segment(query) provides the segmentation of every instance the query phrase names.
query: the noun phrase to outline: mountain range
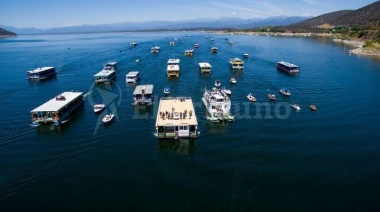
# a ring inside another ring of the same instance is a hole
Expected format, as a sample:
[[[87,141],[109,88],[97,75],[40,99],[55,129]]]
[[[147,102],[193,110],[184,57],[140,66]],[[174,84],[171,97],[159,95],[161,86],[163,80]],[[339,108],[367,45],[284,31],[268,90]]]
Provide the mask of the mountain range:
[[[363,27],[371,25],[376,28],[376,27],[380,27],[380,0],[363,7],[356,10],[343,10],[329,13],[325,14],[302,21],[301,22],[289,25],[288,27],[294,29],[303,29],[308,31],[312,31],[325,28],[329,26],[331,27],[335,26],[346,27]]]
[[[190,30],[213,29],[240,29],[258,27],[272,25],[283,26],[300,22],[311,17],[297,16],[275,16],[262,19],[245,19],[229,17],[214,19],[199,19],[179,21],[158,21],[136,22],[127,22],[112,24],[86,25],[76,26],[60,27],[47,29],[31,28],[19,28],[8,26],[0,25],[1,27],[18,34],[48,34],[71,33],[81,33],[104,32],[131,31],[161,30]]]

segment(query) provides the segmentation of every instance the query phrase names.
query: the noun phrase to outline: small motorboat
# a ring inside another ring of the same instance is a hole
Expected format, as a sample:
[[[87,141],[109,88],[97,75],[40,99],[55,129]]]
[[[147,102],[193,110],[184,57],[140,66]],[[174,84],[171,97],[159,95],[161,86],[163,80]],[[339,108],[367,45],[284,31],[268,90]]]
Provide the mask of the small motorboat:
[[[103,111],[105,107],[105,105],[103,104],[95,104],[93,108],[94,108],[94,112],[97,113],[99,113]]]
[[[243,54],[243,58],[249,58],[249,54],[245,53]]]
[[[112,121],[114,117],[114,115],[115,114],[111,113],[106,115],[105,116],[102,120],[104,124],[106,124]]]
[[[220,87],[221,85],[221,84],[220,80],[216,80],[214,84],[215,87]]]
[[[232,91],[226,88],[222,88],[221,91],[227,95],[231,95],[232,92],[230,92]]]
[[[313,105],[313,104],[309,106],[310,110],[314,111],[318,110],[317,109],[316,105]]]
[[[272,93],[268,94],[268,96],[269,100],[274,101],[276,100],[275,94],[270,94]]]
[[[291,108],[292,107],[298,111],[301,110],[300,106],[297,104],[291,104]]]
[[[286,96],[290,96],[291,94],[290,90],[289,90],[286,88],[281,88],[279,91],[280,93]]]
[[[170,93],[170,88],[169,87],[165,87],[163,91],[165,95],[171,94]]]
[[[247,95],[247,99],[251,102],[256,102],[256,98],[250,93]]]
[[[135,62],[138,63],[141,61],[138,59],[136,59]]]
[[[230,83],[232,84],[236,84],[236,79],[233,77],[230,78]]]

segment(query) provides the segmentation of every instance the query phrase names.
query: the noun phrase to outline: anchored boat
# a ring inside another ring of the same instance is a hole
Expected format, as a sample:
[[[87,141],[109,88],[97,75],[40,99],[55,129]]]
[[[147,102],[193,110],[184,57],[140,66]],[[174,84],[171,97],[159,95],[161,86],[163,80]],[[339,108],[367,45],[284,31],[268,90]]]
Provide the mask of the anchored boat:
[[[231,102],[230,99],[227,94],[226,94],[222,92],[218,89],[214,88],[211,90],[207,90],[205,87],[205,91],[203,95],[202,100],[207,110],[209,115],[209,119],[215,122],[221,121],[224,120],[233,121],[235,117],[230,113],[231,106]]]
[[[70,115],[80,108],[84,104],[83,97],[83,92],[63,92],[48,101],[40,106],[36,108],[31,111],[32,121],[32,126],[37,126],[41,124],[49,124],[60,125],[64,121],[70,117]]]
[[[200,133],[197,128],[198,124],[192,100],[190,97],[164,97],[160,99],[160,101],[156,121],[155,128],[156,132],[153,134],[158,138],[172,138],[176,139],[183,138],[194,138],[198,137]]]

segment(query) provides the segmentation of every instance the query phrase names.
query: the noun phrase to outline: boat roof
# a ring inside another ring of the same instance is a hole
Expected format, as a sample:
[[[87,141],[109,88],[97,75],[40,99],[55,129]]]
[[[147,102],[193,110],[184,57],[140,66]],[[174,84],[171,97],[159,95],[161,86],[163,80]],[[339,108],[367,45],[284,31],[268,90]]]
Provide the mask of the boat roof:
[[[133,77],[138,75],[139,73],[139,71],[132,71],[130,72],[125,76],[129,77]]]
[[[143,94],[153,94],[153,88],[154,86],[150,84],[146,85],[140,85],[136,86],[135,91],[134,89],[133,95],[141,94],[145,93]]]
[[[169,126],[198,125],[198,124],[193,104],[192,99],[189,97],[164,97],[160,99],[160,100],[156,121],[156,126]],[[182,112],[182,114],[185,110],[187,111],[187,115],[186,119],[167,119],[166,116],[164,120],[160,115],[160,112],[166,113],[167,112],[171,113],[174,108],[174,112]],[[192,116],[188,115],[191,110],[192,112]]]
[[[202,67],[200,68],[207,67],[211,68],[212,67],[209,63],[205,62],[201,62],[200,64],[199,62],[199,66]]]
[[[113,66],[117,65],[117,62],[109,62],[105,65],[108,66]]]
[[[280,64],[287,66],[288,67],[290,67],[298,68],[300,67],[296,65],[285,61],[281,61],[277,63]]]
[[[168,65],[167,68],[168,71],[175,70],[179,70],[179,68],[180,70],[179,65]]]
[[[61,108],[65,106],[72,101],[80,96],[82,96],[83,92],[64,92],[59,95],[51,99],[45,103],[38,107],[32,110],[31,112],[36,112],[53,111],[57,111],[61,109]],[[64,97],[64,99],[58,100],[59,99],[55,98],[59,96]]]
[[[94,77],[107,76],[108,76],[116,71],[112,70],[104,70],[103,68],[103,70],[94,75]]]
[[[54,67],[41,67],[37,68],[31,71],[28,71],[28,73],[37,73],[45,71],[50,69],[54,69]]]
[[[219,49],[217,47],[213,47],[210,49]]]
[[[229,59],[232,61],[243,61],[241,59],[236,57],[236,58]]]
[[[224,99],[224,96],[220,95],[221,94],[214,93],[212,96],[217,99]]]
[[[169,59],[167,63],[169,64],[170,63],[174,63],[179,64],[180,63],[180,59]]]
[[[185,50],[185,52],[191,52],[191,53],[195,51],[192,49],[190,50]]]

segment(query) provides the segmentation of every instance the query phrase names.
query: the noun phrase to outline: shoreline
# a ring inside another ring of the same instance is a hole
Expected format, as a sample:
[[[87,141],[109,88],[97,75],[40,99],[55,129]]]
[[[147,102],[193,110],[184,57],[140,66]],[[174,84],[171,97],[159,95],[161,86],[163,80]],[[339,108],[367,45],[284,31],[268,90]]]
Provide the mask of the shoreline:
[[[323,33],[295,33],[287,32],[283,33],[279,32],[246,32],[242,31],[230,32],[220,31],[216,31],[213,33],[220,34],[228,34],[235,35],[233,34],[244,35],[269,36],[273,36],[294,37],[329,37],[333,38],[333,42],[338,43],[342,43],[353,47],[355,48],[351,50],[350,49],[349,54],[361,55],[366,56],[373,56],[380,57],[380,47],[379,45],[375,45],[375,47],[365,47],[365,41],[357,40],[348,40],[344,39],[336,38],[337,34]]]

